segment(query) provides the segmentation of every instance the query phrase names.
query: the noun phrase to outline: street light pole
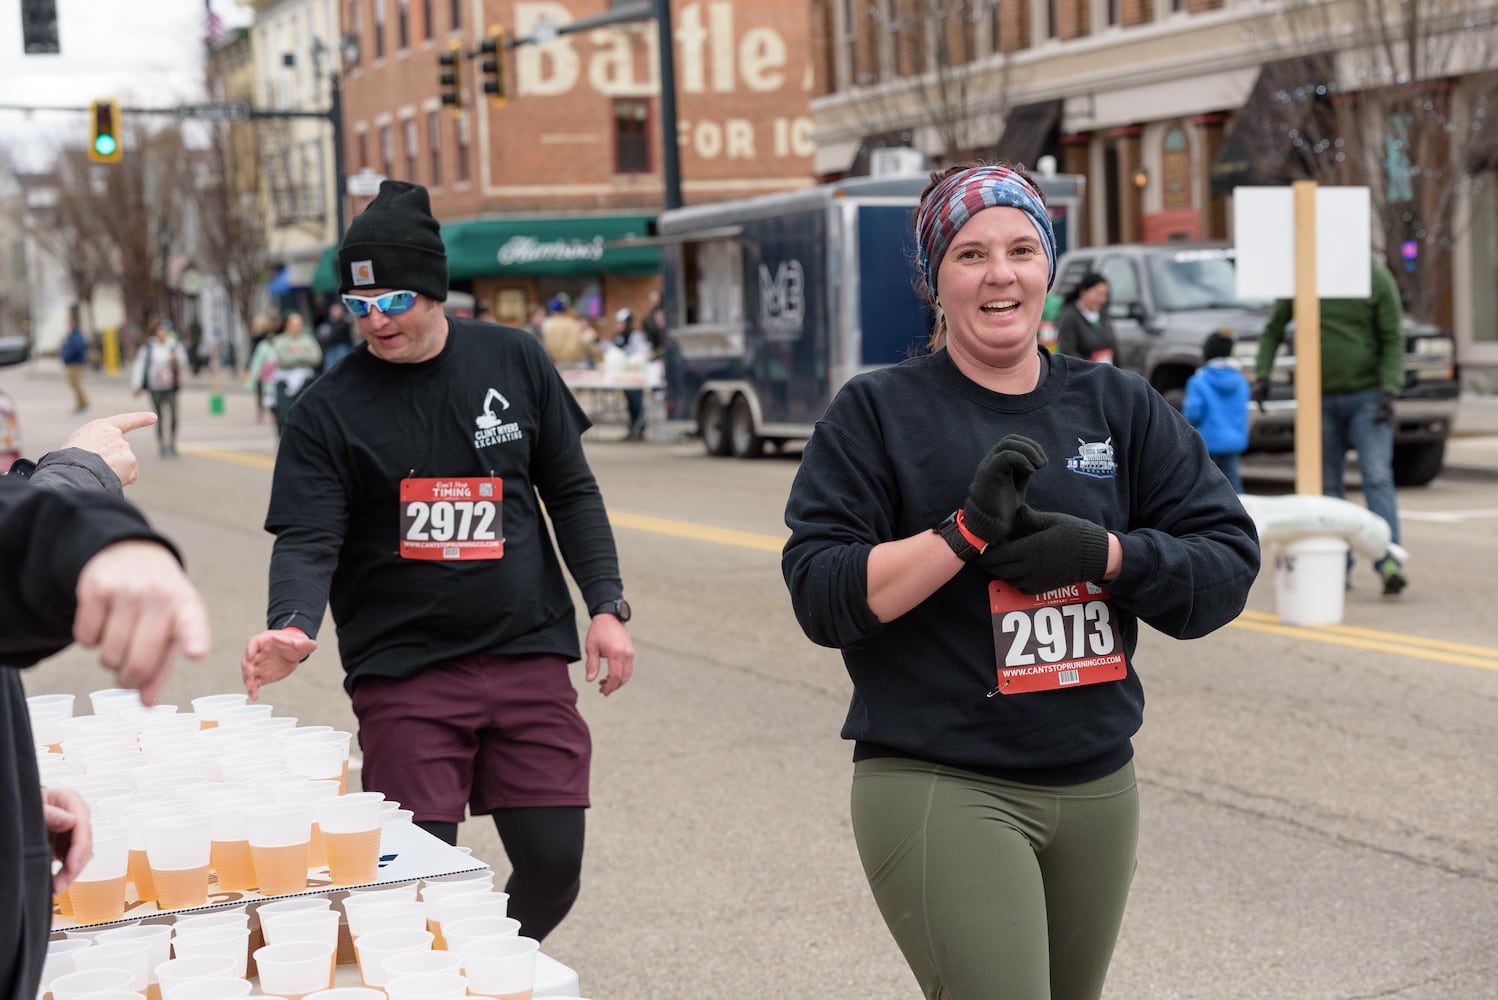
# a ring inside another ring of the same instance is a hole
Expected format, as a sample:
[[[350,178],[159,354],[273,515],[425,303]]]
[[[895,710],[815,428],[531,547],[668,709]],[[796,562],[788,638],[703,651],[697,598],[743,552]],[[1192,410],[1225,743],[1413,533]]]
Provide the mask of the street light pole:
[[[674,62],[674,46],[671,21],[670,0],[654,0],[654,15],[657,27],[660,68],[660,95],[663,138],[663,175],[665,208],[669,210],[682,207]]]
[[[336,228],[333,241],[336,246],[341,242],[345,230],[346,194],[346,173],[341,101],[341,81],[339,73],[336,69],[330,72],[331,93],[327,115],[332,127],[333,158],[335,173],[334,187]]]

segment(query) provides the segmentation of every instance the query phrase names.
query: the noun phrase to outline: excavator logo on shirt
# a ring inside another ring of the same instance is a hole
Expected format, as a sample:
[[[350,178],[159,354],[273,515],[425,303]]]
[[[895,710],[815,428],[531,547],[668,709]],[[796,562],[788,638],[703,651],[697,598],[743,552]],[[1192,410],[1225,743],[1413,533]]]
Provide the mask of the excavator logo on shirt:
[[[494,411],[495,404],[499,406],[501,412],[509,410],[511,403],[497,390],[490,387],[484,399],[482,410],[474,420],[478,428],[474,436],[475,449],[481,449],[497,444],[519,440],[524,436],[518,422],[505,422],[503,418]]]
[[[1114,451],[1110,437],[1101,442],[1088,442],[1078,437],[1079,445],[1078,454],[1067,459],[1066,464],[1070,471],[1095,478],[1115,478],[1117,474],[1117,466],[1114,460]]]

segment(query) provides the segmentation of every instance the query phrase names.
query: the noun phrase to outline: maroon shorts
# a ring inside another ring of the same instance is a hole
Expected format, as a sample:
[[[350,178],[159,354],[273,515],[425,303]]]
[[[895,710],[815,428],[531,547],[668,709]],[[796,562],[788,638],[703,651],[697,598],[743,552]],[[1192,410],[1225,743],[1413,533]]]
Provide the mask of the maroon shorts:
[[[362,785],[402,804],[418,821],[462,822],[465,803],[474,816],[512,807],[587,806],[592,742],[563,656],[478,655],[455,660],[426,670],[412,678],[360,677],[352,694],[363,758]]]

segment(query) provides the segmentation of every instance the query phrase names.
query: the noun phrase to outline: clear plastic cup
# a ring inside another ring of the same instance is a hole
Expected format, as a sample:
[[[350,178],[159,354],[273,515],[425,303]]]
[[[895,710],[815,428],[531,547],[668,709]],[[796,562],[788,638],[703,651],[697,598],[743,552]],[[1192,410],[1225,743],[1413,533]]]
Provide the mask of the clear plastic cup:
[[[164,996],[162,1000],[236,1000],[250,995],[255,986],[248,980],[241,978],[215,978],[196,980],[177,985],[168,996]]]
[[[438,915],[439,923],[448,924],[472,917],[506,917],[509,897],[508,893],[491,891],[446,896],[434,902]]]
[[[304,1000],[386,1000],[386,995],[383,990],[367,987],[339,987],[331,989],[308,994]]]
[[[272,750],[263,750],[259,752],[251,752],[235,754],[224,757],[220,762],[220,771],[226,783],[241,784],[259,776],[271,774],[284,768],[284,764],[279,753]]]
[[[309,845],[309,867],[320,868],[327,864],[326,850],[317,819],[317,807],[323,801],[339,798],[339,783],[335,780],[310,780],[295,774],[288,769],[282,779],[267,789],[276,803],[304,805],[311,810],[313,820]]]
[[[275,944],[296,941],[312,941],[337,946],[341,916],[338,911],[330,909],[301,909],[266,912],[262,909],[259,913],[260,927],[266,944]]]
[[[177,918],[173,926],[176,933],[215,928],[230,927],[244,928],[249,926],[250,917],[245,904],[237,907],[222,909],[200,914],[187,915]]]
[[[247,825],[249,843],[260,893],[265,896],[285,895],[305,891],[308,885],[309,851],[311,824],[310,810],[305,806],[289,804],[251,807],[244,812]]]
[[[194,712],[199,716],[201,728],[205,729],[216,728],[219,724],[219,713],[228,708],[242,706],[248,703],[248,695],[244,693],[224,693],[196,698],[191,701]]]
[[[78,971],[97,969],[125,969],[132,977],[127,989],[143,992],[147,989],[151,972],[152,946],[150,940],[138,939],[103,943],[96,941],[94,947],[78,953],[75,958],[75,964]]]
[[[341,886],[369,884],[377,879],[380,853],[382,798],[378,793],[360,793],[314,803],[314,813],[325,851],[331,883]]]
[[[427,953],[431,950],[432,935],[424,930],[381,930],[365,933],[356,938],[354,945],[362,979],[365,985],[383,988],[390,978],[385,971],[384,961],[397,955],[409,952]]]
[[[132,784],[136,793],[144,793],[140,785],[157,780],[179,780],[185,783],[187,779],[199,776],[203,773],[195,766],[183,760],[165,763],[157,763],[145,762],[139,767],[132,769],[130,775]],[[169,787],[163,794],[172,794]]]
[[[128,879],[134,886],[134,898],[143,902],[155,902],[157,898],[145,846],[145,827],[165,815],[175,815],[181,812],[180,803],[174,803],[168,796],[154,795],[135,795],[129,803],[123,806],[121,822],[129,832],[129,860]]]
[[[263,703],[254,704],[247,703],[236,706],[220,708],[217,713],[217,720],[220,727],[232,728],[255,719],[270,718],[274,710],[273,706]]]
[[[494,876],[492,872],[485,872],[483,878],[470,880],[434,882],[424,883],[420,889],[421,896],[427,907],[427,929],[435,935],[434,948],[440,950],[447,948],[441,932],[437,908],[439,901],[451,896],[483,894],[487,894],[492,891]]]
[[[310,910],[330,910],[332,906],[331,898],[323,895],[299,897],[262,903],[256,907],[255,914],[262,923],[267,915]]]
[[[100,923],[120,919],[124,914],[129,856],[129,833],[126,828],[117,826],[99,826],[93,830],[93,854],[67,891],[75,921],[80,924]]]
[[[427,903],[428,913],[429,929],[435,926],[434,932],[441,943],[439,948],[449,948],[443,929],[446,925],[468,917],[485,916],[507,916],[507,907],[508,895],[501,893],[496,894],[491,890],[475,890],[467,892],[452,891],[440,894]],[[469,909],[455,911],[455,915],[449,917],[449,908],[460,900],[468,900],[478,896],[486,900],[477,910]],[[496,895],[505,896],[505,913],[493,912],[496,904],[487,900]]]
[[[97,716],[116,715],[144,708],[138,690],[121,688],[111,688],[91,692],[89,696],[93,712]]]
[[[333,985],[334,959],[336,948],[324,943],[302,942],[265,945],[254,952],[261,992],[286,997],[301,997],[309,993],[329,988]]]
[[[519,935],[520,923],[517,919],[509,917],[471,917],[459,921],[443,924],[443,931],[448,950],[461,954],[465,944],[475,940],[494,937],[514,937]]]
[[[165,910],[201,906],[207,902],[208,879],[211,855],[211,823],[207,816],[183,814],[146,821],[142,828],[147,858],[159,908]]]
[[[48,988],[55,1000],[74,1000],[95,994],[111,991],[130,991],[134,975],[125,968],[94,969],[76,971],[54,978]]]
[[[93,939],[69,937],[52,940],[48,942],[40,983],[43,993],[48,992],[50,982],[57,977],[77,971],[75,959],[78,953],[95,945]]]
[[[209,786],[219,790],[203,795],[198,801],[198,808],[209,817],[210,825],[210,863],[219,889],[223,891],[245,891],[256,888],[256,880],[248,837],[248,823],[244,814],[246,809],[266,803],[262,798],[236,790],[224,790],[219,786]]]
[[[157,982],[156,968],[171,958],[171,945],[173,926],[167,923],[143,923],[128,926],[111,928],[100,932],[96,938],[96,942],[101,945],[126,941],[146,941],[149,947],[148,970],[148,986]]]
[[[462,962],[460,956],[452,952],[427,950],[400,953],[384,960],[384,965],[387,981],[401,976],[422,973],[433,973],[462,974]]]
[[[471,994],[510,1000],[531,1000],[535,979],[536,962],[539,945],[533,938],[517,937],[479,939],[460,948],[459,953]]]
[[[344,779],[344,766],[348,758],[348,748],[337,741],[306,739],[289,741],[281,751],[285,763],[293,772],[314,780],[338,780],[342,791]]]
[[[385,990],[388,1000],[462,1000],[467,994],[468,981],[465,976],[439,973],[423,973],[398,977],[387,982]]]
[[[248,970],[250,932],[247,923],[243,925],[223,925],[178,929],[173,940],[174,954],[180,958],[207,956],[222,956],[232,959],[235,963],[229,974],[231,978],[245,978]]]
[[[205,979],[233,978],[232,973],[235,963],[231,958],[210,955],[191,958],[175,958],[156,967],[156,974],[163,999],[169,995],[174,988],[187,982]]]
[[[337,776],[340,784],[340,792],[347,791],[347,776],[352,734],[345,731],[334,730],[327,732],[309,733],[297,735],[300,731],[295,731],[283,748],[283,753],[300,755],[305,764],[299,767],[289,755],[287,759],[288,766],[311,777],[322,778],[333,776],[307,773],[315,765],[317,770],[326,770],[327,756],[312,752],[317,747],[337,746],[339,753],[339,768]]]
[[[69,717],[73,715],[76,698],[74,694],[57,693],[28,696],[26,700],[29,717],[34,721],[39,718],[50,718]]]
[[[426,912],[424,904],[412,900],[399,902],[384,902],[356,908],[348,914],[350,934],[357,941],[363,935],[377,932],[397,930],[425,932]]]

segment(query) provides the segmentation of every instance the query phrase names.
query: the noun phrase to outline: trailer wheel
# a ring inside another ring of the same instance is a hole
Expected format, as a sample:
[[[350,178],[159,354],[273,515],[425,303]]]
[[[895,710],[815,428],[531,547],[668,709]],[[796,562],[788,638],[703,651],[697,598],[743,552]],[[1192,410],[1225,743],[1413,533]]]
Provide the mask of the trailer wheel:
[[[732,455],[739,458],[757,458],[763,453],[764,439],[755,433],[753,413],[747,400],[743,395],[735,396],[729,412],[728,435]]]
[[[698,433],[708,454],[712,456],[727,456],[731,454],[727,412],[716,395],[710,394],[702,399],[698,411]]]
[[[1393,478],[1397,486],[1415,487],[1428,485],[1440,473],[1443,463],[1447,443],[1443,440],[1410,443],[1396,445],[1393,452],[1392,467]]]

